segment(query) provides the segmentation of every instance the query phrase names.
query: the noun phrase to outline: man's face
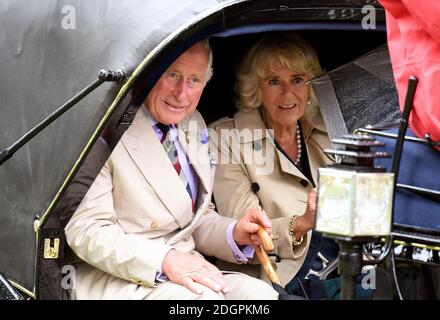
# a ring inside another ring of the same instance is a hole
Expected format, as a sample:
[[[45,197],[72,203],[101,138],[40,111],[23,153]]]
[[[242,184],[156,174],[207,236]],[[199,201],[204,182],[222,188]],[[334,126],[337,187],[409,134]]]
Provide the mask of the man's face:
[[[145,105],[155,120],[167,125],[173,124],[177,124],[190,114],[196,109],[204,87],[205,83],[209,57],[209,50],[199,43],[197,43],[179,56],[156,83],[145,100]]]

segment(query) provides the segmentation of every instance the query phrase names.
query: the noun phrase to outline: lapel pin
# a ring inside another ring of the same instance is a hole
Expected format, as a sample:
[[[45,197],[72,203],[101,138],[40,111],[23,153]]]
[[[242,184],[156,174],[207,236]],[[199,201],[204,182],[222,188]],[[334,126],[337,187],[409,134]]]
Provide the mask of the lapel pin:
[[[209,141],[209,135],[207,129],[202,129],[200,135],[200,142],[203,144],[207,144]]]

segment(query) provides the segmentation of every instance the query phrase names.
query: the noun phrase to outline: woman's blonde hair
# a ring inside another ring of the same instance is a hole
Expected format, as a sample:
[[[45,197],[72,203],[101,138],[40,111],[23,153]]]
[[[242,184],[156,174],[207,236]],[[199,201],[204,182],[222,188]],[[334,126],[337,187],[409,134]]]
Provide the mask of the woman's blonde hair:
[[[236,105],[238,109],[250,110],[260,107],[262,103],[261,90],[259,86],[259,78],[265,77],[264,70],[272,69],[277,62],[293,71],[301,73],[305,73],[306,77],[310,79],[323,72],[317,54],[311,45],[297,34],[289,32],[290,33],[277,34],[265,36],[255,43],[244,57],[241,63],[236,70],[236,81],[235,85],[236,99]],[[311,117],[317,112],[317,100],[312,88],[310,89],[311,102],[307,107],[304,117]]]

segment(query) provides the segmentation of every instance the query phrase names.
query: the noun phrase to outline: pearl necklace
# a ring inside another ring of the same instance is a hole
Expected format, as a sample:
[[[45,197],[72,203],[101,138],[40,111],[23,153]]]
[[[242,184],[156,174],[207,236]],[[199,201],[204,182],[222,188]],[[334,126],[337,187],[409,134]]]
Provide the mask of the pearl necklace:
[[[301,160],[302,147],[301,140],[301,133],[299,123],[297,123],[296,132],[297,150],[297,155],[296,160],[293,161],[296,166],[298,166]]]

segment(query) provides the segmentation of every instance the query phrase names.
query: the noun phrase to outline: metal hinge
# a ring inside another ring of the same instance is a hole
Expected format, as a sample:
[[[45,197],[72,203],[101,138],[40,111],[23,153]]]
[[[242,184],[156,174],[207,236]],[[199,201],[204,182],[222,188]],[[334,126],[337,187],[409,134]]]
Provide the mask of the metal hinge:
[[[47,259],[57,259],[59,255],[59,251],[60,239],[58,238],[54,238],[53,241],[53,246],[51,246],[51,238],[45,238],[44,241],[44,258]]]

